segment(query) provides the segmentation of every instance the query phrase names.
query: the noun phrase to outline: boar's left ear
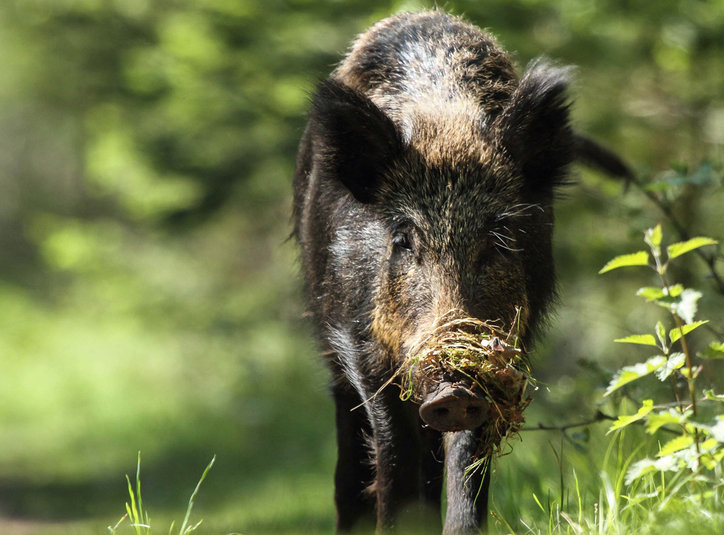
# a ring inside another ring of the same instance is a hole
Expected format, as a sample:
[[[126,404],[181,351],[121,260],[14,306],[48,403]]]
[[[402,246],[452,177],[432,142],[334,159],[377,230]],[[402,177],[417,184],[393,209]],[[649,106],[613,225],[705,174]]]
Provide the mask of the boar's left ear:
[[[385,168],[400,151],[402,146],[400,137],[392,120],[368,98],[336,80],[326,80],[319,85],[313,100],[310,121],[311,132],[314,140],[315,164],[320,166],[322,171],[342,182],[357,200],[363,203],[375,202]]]
[[[531,193],[542,193],[566,182],[567,169],[575,157],[574,135],[570,125],[570,102],[568,96],[568,88],[571,69],[553,67],[540,60],[535,60],[526,70],[504,111],[498,116],[492,126],[492,133],[495,139],[521,168]]]

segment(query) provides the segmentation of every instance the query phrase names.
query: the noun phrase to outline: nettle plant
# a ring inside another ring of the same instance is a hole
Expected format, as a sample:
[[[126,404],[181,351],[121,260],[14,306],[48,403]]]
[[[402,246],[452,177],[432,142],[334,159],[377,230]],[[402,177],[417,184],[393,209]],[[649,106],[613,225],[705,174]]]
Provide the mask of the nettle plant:
[[[673,438],[661,444],[655,458],[646,458],[630,465],[626,474],[626,485],[631,484],[649,475],[666,472],[687,473],[694,478],[704,479],[716,469],[717,474],[720,470],[719,465],[724,455],[724,396],[709,390],[698,396],[696,381],[702,367],[694,357],[705,360],[724,359],[724,344],[715,340],[705,350],[694,355],[688,338],[691,332],[705,324],[708,320],[695,320],[698,302],[703,293],[671,282],[667,276],[671,261],[698,248],[719,243],[711,238],[699,237],[670,245],[666,249],[666,259],[662,251],[662,227],[658,225],[644,232],[644,239],[650,250],[619,256],[607,263],[599,273],[603,273],[626,266],[647,266],[657,273],[662,286],[643,287],[636,294],[667,310],[672,320],[673,328],[669,329],[660,321],[655,325],[654,334],[638,334],[615,340],[622,343],[639,344],[656,348],[656,354],[643,362],[621,368],[615,374],[604,395],[607,396],[627,384],[653,374],[660,382],[670,382],[675,402],[655,405],[651,398],[642,402],[636,414],[619,417],[610,428],[609,433],[622,429],[634,423],[643,424],[647,433],[653,435],[662,428],[668,430]],[[702,404],[713,405],[715,410],[702,410]]]

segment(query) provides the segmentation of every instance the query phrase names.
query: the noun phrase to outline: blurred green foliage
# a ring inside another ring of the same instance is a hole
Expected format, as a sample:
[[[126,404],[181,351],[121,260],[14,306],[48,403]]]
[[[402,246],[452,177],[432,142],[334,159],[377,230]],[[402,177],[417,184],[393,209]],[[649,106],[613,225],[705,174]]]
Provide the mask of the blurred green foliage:
[[[179,505],[214,452],[219,457],[198,500],[198,512],[213,510],[228,531],[295,533],[332,530],[333,411],[326,393],[326,377],[303,321],[294,245],[288,242],[292,173],[310,90],[337,63],[355,34],[395,11],[433,6],[426,0],[4,0],[0,5],[0,299],[0,515],[48,521],[90,519],[107,524],[125,501],[123,473],[132,471],[137,450],[143,450],[146,498]],[[579,128],[614,147],[657,185],[686,226],[720,239],[723,225],[721,165],[724,134],[724,0],[662,0],[655,2],[612,0],[450,0],[444,7],[495,33],[522,66],[541,53],[579,67],[574,120]],[[647,281],[634,274],[603,280],[595,275],[608,258],[628,251],[641,231],[662,218],[656,207],[635,191],[624,195],[621,185],[584,171],[559,205],[557,250],[562,302],[550,336],[534,355],[537,373],[543,384],[527,420],[576,418],[593,411],[611,370],[628,357],[609,340],[637,330],[651,319],[632,294]],[[523,514],[510,496],[543,495],[559,481],[547,437],[528,435],[499,466],[496,500],[510,514]],[[723,301],[715,296],[700,306],[719,330],[724,324]],[[678,277],[686,283],[707,274],[694,260]],[[592,467],[590,443],[588,454],[575,453],[578,465]],[[0,531],[11,533],[16,521],[8,519]]]

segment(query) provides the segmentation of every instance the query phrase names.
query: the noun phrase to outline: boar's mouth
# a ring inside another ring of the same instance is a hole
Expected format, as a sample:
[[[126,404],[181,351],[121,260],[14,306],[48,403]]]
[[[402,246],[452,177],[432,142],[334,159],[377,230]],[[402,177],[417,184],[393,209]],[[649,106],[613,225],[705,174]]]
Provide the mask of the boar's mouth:
[[[450,311],[436,321],[432,330],[411,348],[397,375],[402,390],[400,398],[420,403],[420,416],[428,426],[444,432],[472,429],[483,426],[483,431],[477,454],[486,456],[499,451],[502,440],[517,433],[524,423],[523,412],[532,399],[526,395],[527,386],[533,382],[525,353],[513,331],[505,333],[495,324],[464,316],[458,311]]]

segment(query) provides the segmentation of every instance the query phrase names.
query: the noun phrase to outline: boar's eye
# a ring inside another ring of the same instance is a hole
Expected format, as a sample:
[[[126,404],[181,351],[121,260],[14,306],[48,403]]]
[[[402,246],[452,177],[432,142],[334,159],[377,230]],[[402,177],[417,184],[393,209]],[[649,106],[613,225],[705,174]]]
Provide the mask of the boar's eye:
[[[400,251],[412,252],[412,241],[408,230],[397,230],[393,235],[392,239],[392,243],[395,249]]]

